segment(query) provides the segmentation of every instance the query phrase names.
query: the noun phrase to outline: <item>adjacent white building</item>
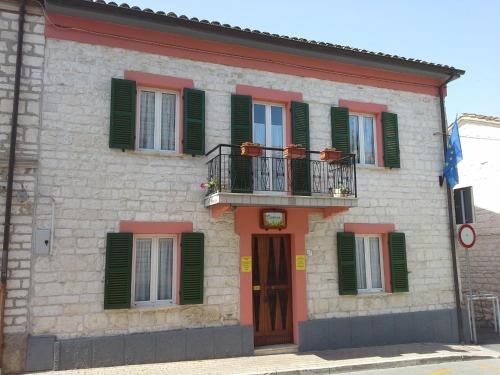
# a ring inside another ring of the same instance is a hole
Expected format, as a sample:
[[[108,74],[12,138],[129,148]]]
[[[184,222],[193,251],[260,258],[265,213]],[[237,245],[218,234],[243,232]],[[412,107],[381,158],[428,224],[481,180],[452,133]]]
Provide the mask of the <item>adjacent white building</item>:
[[[471,285],[474,292],[493,293],[500,297],[500,199],[499,195],[500,177],[500,117],[464,113],[458,119],[463,155],[463,160],[458,164],[460,183],[455,189],[472,187],[474,208],[473,217],[473,223],[477,236],[477,240],[470,252]],[[462,288],[465,293],[469,287],[466,276],[467,270],[464,250],[461,248],[460,255]],[[485,303],[476,308],[476,313],[479,319],[491,321],[491,307],[489,303]]]

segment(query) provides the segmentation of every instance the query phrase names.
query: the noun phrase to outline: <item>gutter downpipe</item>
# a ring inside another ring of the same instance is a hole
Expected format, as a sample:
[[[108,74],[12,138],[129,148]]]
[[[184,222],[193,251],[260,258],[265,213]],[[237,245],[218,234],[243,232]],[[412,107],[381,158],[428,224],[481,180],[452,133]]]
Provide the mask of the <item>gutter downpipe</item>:
[[[13,105],[11,124],[10,145],[7,184],[5,209],[4,230],[0,284],[0,369],[3,370],[4,339],[4,324],[5,302],[7,294],[8,260],[8,256],[10,241],[10,233],[12,206],[13,185],[16,151],[19,105],[20,87],[21,72],[23,56],[22,52],[24,37],[24,29],[26,10],[26,0],[22,0],[19,10],[17,49]]]
[[[458,274],[457,257],[456,253],[455,234],[454,222],[452,204],[452,190],[446,181],[448,210],[449,230],[452,260],[455,298],[458,324],[459,342],[464,343],[463,321],[461,303],[461,297]],[[441,117],[442,137],[444,154],[446,155],[447,145],[448,140],[447,137],[447,128],[445,104],[443,91],[447,84],[458,76],[455,74],[449,77],[445,82],[438,87],[440,103]]]

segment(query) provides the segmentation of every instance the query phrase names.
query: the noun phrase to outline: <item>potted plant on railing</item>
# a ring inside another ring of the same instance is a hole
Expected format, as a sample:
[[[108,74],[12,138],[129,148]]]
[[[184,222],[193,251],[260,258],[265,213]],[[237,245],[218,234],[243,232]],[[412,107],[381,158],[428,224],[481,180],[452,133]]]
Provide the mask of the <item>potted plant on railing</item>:
[[[348,196],[350,191],[348,186],[343,184],[341,184],[336,188],[329,188],[329,190],[330,194],[334,197],[346,197]]]
[[[337,149],[335,148],[324,148],[320,153],[320,160],[330,161],[334,161],[338,160],[342,158],[342,151],[335,150]]]
[[[243,143],[242,143],[240,147],[241,153],[242,156],[257,157],[261,156],[262,154],[263,148],[262,150],[262,145],[248,141]]]
[[[205,189],[205,195],[207,196],[214,193],[218,191],[217,184],[216,180],[214,178],[210,178],[207,182],[201,184],[200,186],[204,191]]]
[[[291,145],[287,145],[284,149],[284,157],[287,159],[304,159],[306,156],[306,148],[299,144],[289,144]]]

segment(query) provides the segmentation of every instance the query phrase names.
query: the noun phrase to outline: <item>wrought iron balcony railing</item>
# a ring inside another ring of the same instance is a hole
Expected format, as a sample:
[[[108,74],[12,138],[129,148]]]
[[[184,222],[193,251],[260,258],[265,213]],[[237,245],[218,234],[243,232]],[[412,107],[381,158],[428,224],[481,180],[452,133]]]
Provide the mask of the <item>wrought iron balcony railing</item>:
[[[303,196],[316,195],[328,195],[334,197],[357,197],[355,154],[344,154],[340,160],[328,161],[319,160],[320,151],[306,151],[306,157],[302,159],[288,159],[284,157],[284,150],[280,148],[262,147],[263,151],[262,156],[252,157],[240,155],[240,145],[219,144],[205,155],[212,158],[207,162],[208,172],[208,186],[207,195],[217,192],[250,193],[286,193]]]

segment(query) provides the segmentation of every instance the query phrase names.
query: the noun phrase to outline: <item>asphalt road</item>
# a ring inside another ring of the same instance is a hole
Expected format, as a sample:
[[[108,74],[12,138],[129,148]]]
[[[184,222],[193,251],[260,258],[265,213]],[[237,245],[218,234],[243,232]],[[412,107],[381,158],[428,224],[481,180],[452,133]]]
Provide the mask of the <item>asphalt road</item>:
[[[429,365],[425,365],[387,369],[372,370],[349,373],[355,375],[405,375],[491,375],[500,374],[500,359],[491,359],[487,360],[482,360],[466,361],[452,362]]]

